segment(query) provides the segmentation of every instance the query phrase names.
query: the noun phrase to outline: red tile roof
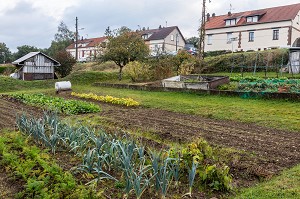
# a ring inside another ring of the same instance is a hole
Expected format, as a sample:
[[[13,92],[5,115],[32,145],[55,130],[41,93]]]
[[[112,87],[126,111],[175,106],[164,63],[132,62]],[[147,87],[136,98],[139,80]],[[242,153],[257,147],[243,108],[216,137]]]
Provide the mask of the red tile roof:
[[[235,26],[238,26],[250,24],[255,24],[246,22],[246,17],[249,16],[260,16],[258,22],[254,23],[256,24],[261,23],[266,23],[282,21],[286,21],[295,19],[300,10],[300,3],[297,4],[289,5],[277,7],[262,9],[261,10],[247,11],[238,13],[234,13],[230,16],[226,15],[217,16],[213,17],[210,17],[209,21],[207,21],[205,27],[207,30],[210,29],[215,29],[227,27],[232,27],[232,25],[230,26],[226,26],[225,24],[225,20],[228,19],[241,18],[237,23]]]
[[[83,39],[78,40],[78,47],[80,48],[84,48],[95,47],[100,44],[106,40],[106,37],[101,37],[97,38]],[[67,49],[75,49],[75,43],[73,43],[66,48]],[[84,47],[81,47],[80,44],[88,44]]]

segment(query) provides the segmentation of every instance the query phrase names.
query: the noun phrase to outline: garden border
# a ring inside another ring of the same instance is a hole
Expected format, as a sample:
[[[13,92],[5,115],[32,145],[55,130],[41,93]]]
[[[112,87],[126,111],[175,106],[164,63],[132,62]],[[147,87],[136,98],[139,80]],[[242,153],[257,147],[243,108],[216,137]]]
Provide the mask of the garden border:
[[[216,89],[207,90],[190,89],[182,88],[170,88],[154,86],[141,85],[129,84],[104,83],[103,83],[94,83],[93,86],[102,87],[109,87],[113,88],[130,89],[135,90],[150,91],[154,91],[175,92],[186,92],[203,94],[214,95],[237,96],[243,98],[249,99],[251,98],[276,99],[286,99],[296,101],[300,100],[300,93],[287,93],[283,92],[279,93],[279,92],[275,93],[267,92],[247,92],[239,91],[219,90],[214,90]]]

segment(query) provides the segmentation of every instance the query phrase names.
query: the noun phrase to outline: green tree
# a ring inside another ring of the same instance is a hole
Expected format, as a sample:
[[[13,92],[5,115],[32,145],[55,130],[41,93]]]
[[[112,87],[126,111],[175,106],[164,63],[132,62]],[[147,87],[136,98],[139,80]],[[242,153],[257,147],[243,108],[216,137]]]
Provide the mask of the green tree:
[[[67,25],[62,21],[59,25],[58,28],[58,32],[55,34],[54,39],[51,43],[51,45],[47,51],[47,54],[54,57],[57,53],[66,49],[75,39],[75,33],[68,29]]]
[[[197,48],[198,50],[199,44],[199,38],[197,37],[192,37],[187,39],[186,38],[186,43],[189,44],[193,44],[195,48]]]
[[[9,49],[6,45],[5,43],[0,43],[0,63],[5,63],[10,62],[12,57],[11,57],[12,55]]]
[[[18,59],[31,52],[36,52],[41,50],[37,48],[38,47],[27,45],[21,45],[23,46],[18,46],[17,49],[18,51],[15,53],[13,55],[14,60]]]
[[[131,61],[142,60],[148,55],[149,55],[149,49],[147,45],[146,45],[144,41],[138,33],[132,32],[126,27],[122,27],[116,31],[114,31],[114,35],[108,36],[108,41],[105,47],[104,53],[101,55],[99,55],[99,61],[101,62],[112,61],[116,63],[119,67],[119,80],[123,79],[122,78],[122,71],[123,67]]]
[[[56,61],[60,62],[61,66],[56,66],[55,68],[55,72],[56,72],[61,76],[59,77],[64,77],[70,74],[76,61],[71,54],[64,50],[57,52],[55,56],[53,57],[57,60]]]

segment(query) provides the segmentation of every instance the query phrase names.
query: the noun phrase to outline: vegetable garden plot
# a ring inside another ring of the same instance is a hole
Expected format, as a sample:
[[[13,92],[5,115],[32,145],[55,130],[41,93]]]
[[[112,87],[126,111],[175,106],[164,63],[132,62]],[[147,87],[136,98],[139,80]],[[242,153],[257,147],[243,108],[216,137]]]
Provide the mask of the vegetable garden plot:
[[[238,90],[243,91],[265,92],[283,92],[296,93],[300,93],[300,80],[296,79],[262,79],[260,80],[253,81],[249,80],[241,80],[239,83]]]
[[[39,106],[45,108],[45,109],[55,111],[69,115],[85,113],[93,113],[98,112],[100,111],[100,107],[98,105],[88,102],[76,100],[66,100],[62,98],[57,97],[47,96],[43,94],[12,94],[8,96],[21,101],[26,104],[28,104],[34,106]]]
[[[206,141],[202,140],[193,143],[182,149],[172,149],[167,151],[155,152],[149,149],[139,145],[127,135],[120,137],[107,134],[103,131],[97,132],[88,128],[83,126],[77,127],[72,127],[61,122],[59,118],[54,114],[45,113],[42,119],[36,119],[32,116],[22,115],[17,117],[17,124],[20,131],[33,137],[35,142],[39,145],[50,148],[52,153],[65,149],[73,153],[82,158],[82,164],[76,169],[84,174],[93,175],[94,179],[87,184],[93,184],[105,180],[112,180],[121,183],[124,187],[123,191],[125,199],[129,196],[134,195],[139,199],[147,189],[149,196],[159,195],[164,199],[168,194],[168,188],[177,190],[180,183],[184,187],[188,187],[188,195],[192,194],[192,187],[197,186],[208,189],[226,192],[231,189],[231,176],[229,173],[229,168],[213,157],[211,148]],[[156,188],[153,191],[152,187]],[[183,185],[188,182],[186,186]]]

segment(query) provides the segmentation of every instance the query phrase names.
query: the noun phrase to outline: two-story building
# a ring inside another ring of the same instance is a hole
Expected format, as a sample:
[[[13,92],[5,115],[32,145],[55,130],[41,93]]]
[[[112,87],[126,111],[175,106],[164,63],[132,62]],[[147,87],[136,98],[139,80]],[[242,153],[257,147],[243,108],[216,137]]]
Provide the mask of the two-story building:
[[[76,61],[84,61],[93,60],[95,56],[97,56],[100,52],[101,48],[100,47],[101,44],[107,42],[107,38],[105,37],[101,37],[97,38],[83,39],[78,40],[77,44],[78,46],[78,60]],[[66,50],[68,52],[75,58],[76,56],[76,43],[73,43],[67,47]]]
[[[167,53],[177,52],[178,50],[183,49],[186,43],[186,42],[181,32],[177,26],[172,26],[170,27],[161,27],[157,29],[152,29],[140,31],[139,32],[141,36],[145,41],[145,42],[149,47],[151,54],[154,55],[164,52]]]
[[[207,20],[205,26],[206,34],[205,51],[215,51],[219,50],[238,51],[262,50],[285,47],[300,47],[300,3],[297,4],[289,5],[263,9],[236,13],[229,12],[225,15],[216,16],[215,14],[207,15]]]
[[[177,26],[170,27],[161,27],[157,29],[153,29],[143,30],[137,31],[141,36],[144,40],[146,45],[148,45],[150,50],[151,55],[156,55],[162,53],[173,53],[179,50],[184,48],[186,42],[181,32]],[[103,43],[108,42],[108,39],[105,37],[101,37],[97,38],[85,39],[78,40],[78,61],[87,61],[90,59],[92,59],[100,53],[101,53],[100,45]],[[68,52],[75,58],[76,52],[76,45],[77,44],[73,43],[67,47],[66,50]]]

